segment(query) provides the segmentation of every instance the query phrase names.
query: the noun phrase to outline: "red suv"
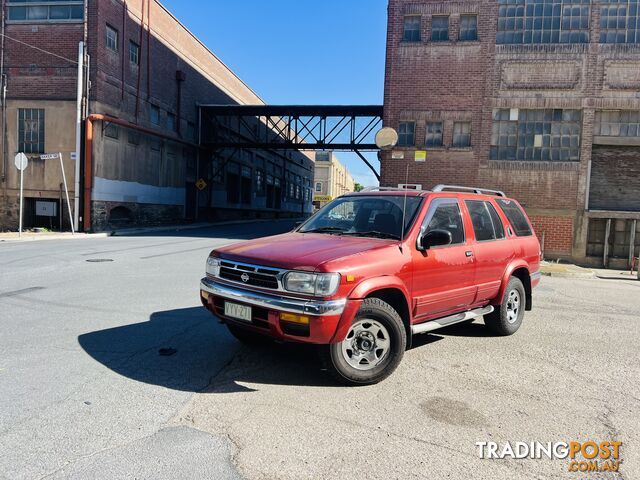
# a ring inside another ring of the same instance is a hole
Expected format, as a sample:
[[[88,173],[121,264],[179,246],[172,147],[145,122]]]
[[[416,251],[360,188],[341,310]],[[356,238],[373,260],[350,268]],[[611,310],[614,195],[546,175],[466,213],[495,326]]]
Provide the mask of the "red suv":
[[[525,310],[532,308],[532,290],[539,282],[540,245],[522,207],[499,191],[440,185],[432,191],[409,191],[381,188],[345,195],[330,203],[290,233],[243,242],[213,250],[206,263],[206,277],[201,280],[201,298],[204,306],[224,322],[234,336],[247,343],[270,337],[276,340],[320,344],[328,369],[340,380],[349,384],[370,384],[382,380],[394,371],[415,335],[483,316],[486,326],[498,335],[512,335],[521,326]]]

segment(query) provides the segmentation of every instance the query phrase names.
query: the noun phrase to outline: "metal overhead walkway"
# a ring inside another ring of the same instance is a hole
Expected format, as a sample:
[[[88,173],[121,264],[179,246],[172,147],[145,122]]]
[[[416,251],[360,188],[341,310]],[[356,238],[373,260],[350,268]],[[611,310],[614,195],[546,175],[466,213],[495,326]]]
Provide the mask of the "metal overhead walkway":
[[[250,105],[199,105],[200,113],[200,133],[199,142],[201,147],[213,151],[224,149],[260,149],[276,151],[299,150],[317,150],[352,151],[357,154],[379,179],[379,174],[361,152],[378,150],[374,140],[375,134],[382,126],[383,105],[355,106],[294,106]]]

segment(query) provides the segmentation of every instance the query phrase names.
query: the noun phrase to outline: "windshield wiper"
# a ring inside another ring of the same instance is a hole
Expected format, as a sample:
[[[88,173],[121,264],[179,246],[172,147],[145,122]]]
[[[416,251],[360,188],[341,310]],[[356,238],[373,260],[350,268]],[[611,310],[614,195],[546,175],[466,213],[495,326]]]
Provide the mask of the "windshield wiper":
[[[400,236],[392,233],[377,231],[366,231],[364,232],[347,232],[342,235],[360,236],[365,237],[373,237],[400,240]]]
[[[345,228],[336,227],[332,227],[328,226],[330,227],[322,227],[314,229],[302,231],[299,232],[301,233],[341,233],[345,232]]]

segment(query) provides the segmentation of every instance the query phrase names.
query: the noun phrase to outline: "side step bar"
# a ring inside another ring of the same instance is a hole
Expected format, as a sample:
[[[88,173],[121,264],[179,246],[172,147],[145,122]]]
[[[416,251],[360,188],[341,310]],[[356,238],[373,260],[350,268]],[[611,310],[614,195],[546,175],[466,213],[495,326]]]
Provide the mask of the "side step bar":
[[[476,309],[429,321],[419,324],[411,326],[412,334],[422,334],[458,323],[473,319],[494,312],[494,307],[490,305],[485,307]]]

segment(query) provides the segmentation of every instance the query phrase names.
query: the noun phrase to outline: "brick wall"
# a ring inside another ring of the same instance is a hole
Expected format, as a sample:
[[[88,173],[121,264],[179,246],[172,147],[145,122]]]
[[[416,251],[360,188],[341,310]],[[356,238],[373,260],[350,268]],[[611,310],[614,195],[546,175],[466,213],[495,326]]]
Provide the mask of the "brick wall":
[[[529,217],[533,225],[535,231],[542,245],[543,236],[544,234],[544,251],[545,255],[558,256],[570,256],[572,252],[573,230],[573,218],[569,217],[530,215]]]
[[[600,210],[613,210],[640,211],[640,162],[640,148],[633,147],[596,146],[593,151],[592,167],[590,187],[590,208]]]
[[[557,252],[583,258],[587,249],[584,213],[589,164],[591,160],[595,111],[610,109],[640,109],[640,99],[636,94],[640,87],[640,45],[599,45],[600,6],[605,3],[598,0],[591,2],[590,44],[497,45],[498,2],[486,0],[462,0],[454,2],[419,0],[389,0],[385,87],[385,125],[397,128],[400,121],[414,121],[416,125],[416,146],[382,154],[381,184],[389,186],[404,183],[408,164],[410,181],[429,189],[439,182],[503,190],[546,218],[556,218],[558,210],[562,212],[562,233],[553,234],[550,246]],[[495,161],[489,158],[493,121],[493,109],[577,109],[582,111],[582,127],[580,160],[571,162]],[[462,150],[450,148],[454,121],[472,122],[471,148]],[[478,41],[458,42],[459,20],[462,13],[476,13],[478,17]],[[413,43],[402,42],[404,15],[420,15],[422,20],[422,41]],[[432,15],[445,14],[450,16],[449,42],[434,42],[430,40]],[[429,121],[442,121],[444,126],[443,148],[425,148],[425,124]],[[624,160],[594,163],[597,172],[602,166],[603,178],[624,174],[621,170],[638,177],[634,168],[629,169],[629,155]],[[633,180],[622,187],[624,198],[640,198],[640,185]],[[414,162],[415,149],[427,150],[427,162]],[[617,203],[618,208],[627,209],[636,204],[632,200]]]

